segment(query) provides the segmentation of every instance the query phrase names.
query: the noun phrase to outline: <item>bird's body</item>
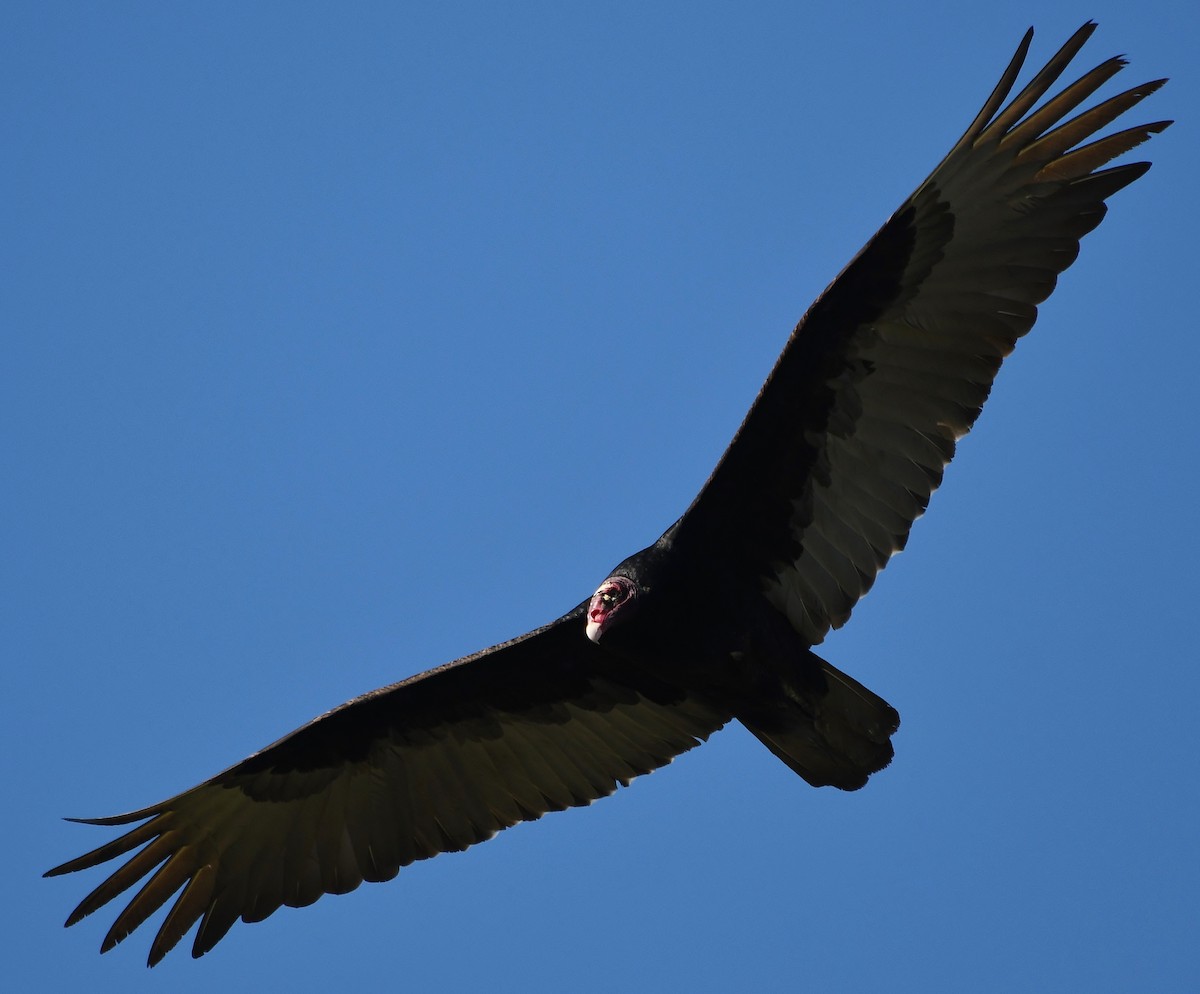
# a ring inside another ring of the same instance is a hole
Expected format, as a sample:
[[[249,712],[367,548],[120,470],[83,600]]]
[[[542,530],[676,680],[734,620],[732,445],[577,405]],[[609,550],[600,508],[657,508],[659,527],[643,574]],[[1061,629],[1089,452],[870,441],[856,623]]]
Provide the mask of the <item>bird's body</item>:
[[[617,566],[590,598],[544,628],[350,701],[198,786],[151,807],[90,823],[133,826],[123,836],[49,873],[77,871],[138,850],[77,906],[70,925],[149,877],[110,929],[101,949],[111,948],[178,893],[150,948],[155,964],[199,920],[193,956],[209,951],[238,918],[247,921],[388,877],[412,861],[468,847],[516,823],[599,798],[691,748],[733,719],[740,722],[809,783],[855,790],[890,762],[898,715],[888,703],[811,651],[850,613],[925,510],[960,437],[974,424],[1000,366],[1078,251],[1078,240],[1104,218],[1105,199],[1146,172],[1146,162],[1104,167],[1170,122],[1141,125],[1096,140],[1093,135],[1161,85],[1160,81],[1133,88],[1071,118],[1078,106],[1125,64],[1112,58],[1049,100],[1041,101],[1095,27],[1086,24],[1008,105],[1004,106],[1031,41],[1028,34],[992,95],[958,144],[813,305],[797,326],[735,438],[695,501],[656,543]]]

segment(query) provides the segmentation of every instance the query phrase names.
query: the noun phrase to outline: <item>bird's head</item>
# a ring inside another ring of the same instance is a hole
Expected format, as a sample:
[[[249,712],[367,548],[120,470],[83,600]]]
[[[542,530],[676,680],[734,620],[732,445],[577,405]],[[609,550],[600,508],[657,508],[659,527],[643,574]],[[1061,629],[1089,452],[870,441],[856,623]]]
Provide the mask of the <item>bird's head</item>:
[[[626,576],[615,574],[606,578],[593,595],[587,609],[586,635],[592,641],[598,643],[603,635],[613,624],[629,617],[634,612],[639,590],[638,584]]]

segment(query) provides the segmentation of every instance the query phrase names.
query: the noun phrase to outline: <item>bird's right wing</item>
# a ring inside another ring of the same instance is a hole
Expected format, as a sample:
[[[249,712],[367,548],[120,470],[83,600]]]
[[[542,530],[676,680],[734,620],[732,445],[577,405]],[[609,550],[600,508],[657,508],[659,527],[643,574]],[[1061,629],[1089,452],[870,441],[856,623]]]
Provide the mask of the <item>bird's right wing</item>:
[[[1096,27],[1084,25],[1005,107],[1033,37],[1030,30],[980,113],[945,159],[824,292],[801,320],[733,441],[697,499],[668,535],[730,583],[751,582],[811,645],[842,624],[893,554],[904,547],[914,520],[923,512],[961,438],[980,414],[1002,360],[1033,324],[1038,307],[1079,252],[1079,239],[1103,220],[1106,198],[1141,176],[1149,163],[1106,165],[1171,122],[1138,125],[1097,139],[1094,135],[1163,84],[1163,79],[1134,87],[1073,116],[1084,101],[1124,66],[1124,59],[1109,59],[1051,98],[1043,99]]]
[[[687,691],[630,669],[584,636],[583,606],[535,632],[350,701],[198,786],[156,805],[122,815],[79,821],[106,826],[139,824],[108,844],[48,872],[56,875],[93,867],[143,846],[85,898],[66,921],[70,926],[154,872],[109,929],[101,950],[111,949],[183,888],[150,947],[152,966],[200,919],[192,956],[209,951],[239,917],[248,922],[262,920],[282,905],[307,906],[325,893],[347,893],[363,881],[386,881],[412,861],[465,848],[517,823],[600,798],[698,744],[729,719],[729,715]]]

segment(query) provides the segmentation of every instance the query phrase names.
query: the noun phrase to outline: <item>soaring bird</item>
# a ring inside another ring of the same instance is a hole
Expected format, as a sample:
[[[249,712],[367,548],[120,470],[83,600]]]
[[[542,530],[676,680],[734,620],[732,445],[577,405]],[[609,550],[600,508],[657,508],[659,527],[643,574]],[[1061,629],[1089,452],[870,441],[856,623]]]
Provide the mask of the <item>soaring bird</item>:
[[[1165,82],[1142,84],[1077,113],[1078,107],[1126,64],[1109,58],[1051,98],[1046,95],[1096,27],[1088,22],[1006,105],[1032,42],[1030,30],[964,136],[804,314],[724,455],[692,504],[656,542],[620,563],[587,599],[545,627],[344,703],[203,783],[164,801],[118,816],[77,820],[101,826],[133,826],[111,841],[48,872],[58,876],[128,856],[68,917],[71,926],[148,877],[111,926],[100,949],[110,950],[177,894],[150,947],[153,966],[199,921],[191,954],[207,953],[239,918],[247,923],[394,875],[415,860],[463,849],[519,822],[596,800],[694,747],[734,718],[809,784],[855,790],[890,763],[899,718],[888,703],[811,650],[845,621],[893,554],[902,549],[963,436],[977,419],[998,370],[1078,252],[1079,240],[1104,218],[1107,198],[1147,172],[1148,162],[1107,165],[1171,123],[1166,120],[1094,136]]]

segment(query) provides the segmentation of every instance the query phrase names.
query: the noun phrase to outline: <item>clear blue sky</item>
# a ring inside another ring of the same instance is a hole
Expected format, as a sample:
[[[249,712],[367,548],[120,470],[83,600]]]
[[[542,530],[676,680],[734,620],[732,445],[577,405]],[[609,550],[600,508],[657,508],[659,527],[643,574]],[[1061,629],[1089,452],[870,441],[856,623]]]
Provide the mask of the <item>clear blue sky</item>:
[[[1080,4],[813,4],[498,5],[304,4],[6,4],[0,18],[3,190],[4,667],[4,987],[17,991],[265,990],[820,991],[1190,990],[1200,974],[1196,650],[1197,336],[1197,13],[1178,1]],[[593,808],[549,816],[470,851],[409,868],[396,880],[234,930],[199,963],[182,948],[148,974],[148,931],[99,958],[108,910],[65,932],[60,922],[100,874],[41,880],[41,871],[110,837],[58,819],[127,811],[192,785],[343,699],[521,632],[576,604],[622,557],[651,541],[686,505],[727,443],[798,315],[966,127],[1032,20],[1038,65],[1087,17],[1102,23],[1078,67],[1126,51],[1134,62],[1118,82],[1174,77],[1135,117],[1182,119],[1149,147],[1156,169],[1120,196],[1011,362],[910,544],[823,653],[889,699],[903,714],[895,764],[857,795],[809,788],[738,727]]]

